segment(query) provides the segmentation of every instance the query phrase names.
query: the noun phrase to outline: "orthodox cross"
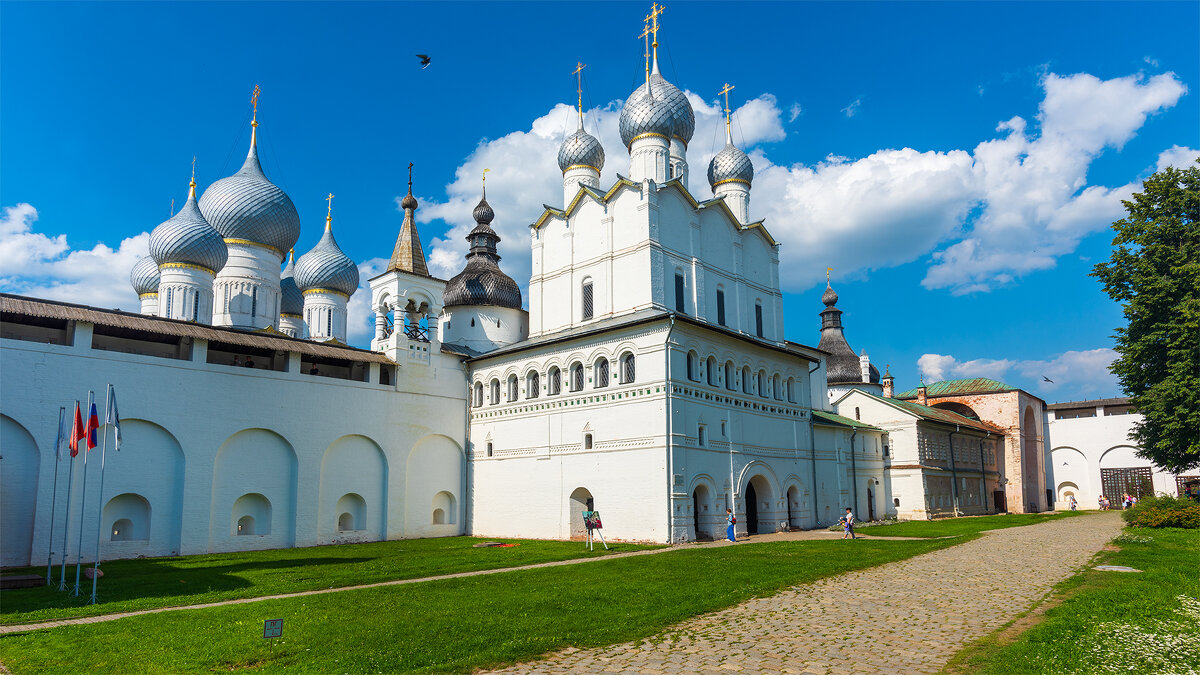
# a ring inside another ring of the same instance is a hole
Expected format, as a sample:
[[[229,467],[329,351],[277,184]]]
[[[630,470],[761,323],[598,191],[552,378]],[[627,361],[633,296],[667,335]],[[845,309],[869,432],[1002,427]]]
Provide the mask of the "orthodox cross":
[[[831,267],[827,267],[827,284],[829,283],[830,279],[830,274],[833,268]]]
[[[644,31],[637,37],[644,40],[644,52],[645,66],[647,79],[649,79],[650,67],[650,59],[649,36],[651,31],[649,24],[650,18],[648,16],[644,18]]]
[[[326,200],[328,205],[327,218],[327,229],[329,229],[331,225],[331,216],[332,200],[335,196],[331,193],[329,193]]]
[[[658,45],[657,40],[657,33],[660,29],[658,18],[666,8],[656,3],[652,3],[652,12],[646,19],[651,22],[651,27],[650,31],[653,37],[653,41],[652,46],[656,49]]]
[[[253,113],[252,124],[256,125],[257,105],[258,100],[261,92],[260,87],[256,84],[253,90],[251,99],[253,108]]]
[[[411,161],[408,165],[408,183],[411,193],[412,177],[412,170],[414,165]]]
[[[725,107],[727,134],[730,127],[730,118],[731,110],[729,104],[729,92],[735,88],[732,84],[725,83],[723,89],[718,93],[725,96]]]
[[[191,186],[194,187],[195,185],[195,172],[196,156],[193,156],[192,164],[191,181]]]
[[[581,81],[582,75],[582,71],[586,66],[586,64],[582,64],[579,60],[577,63],[577,67],[572,74],[577,74],[577,83],[578,109],[580,118],[582,121],[582,86]]]
[[[490,168],[485,168],[482,173],[482,183],[485,189],[486,185],[486,173],[490,171]]]
[[[174,198],[172,198],[171,201],[171,215],[173,218],[174,212]]]

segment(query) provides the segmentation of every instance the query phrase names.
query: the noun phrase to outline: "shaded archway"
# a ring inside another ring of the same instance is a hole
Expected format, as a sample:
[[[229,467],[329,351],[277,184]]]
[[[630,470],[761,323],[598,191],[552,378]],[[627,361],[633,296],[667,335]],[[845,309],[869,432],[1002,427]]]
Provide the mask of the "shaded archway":
[[[758,527],[758,495],[752,480],[747,485],[744,494],[745,508],[746,530],[748,534],[757,534],[759,530]]]
[[[708,521],[708,513],[710,509],[711,493],[706,484],[698,484],[693,491],[693,525],[696,540],[711,541],[713,537]]]
[[[958,414],[969,419],[979,421],[980,417],[972,408],[962,403],[951,401],[944,401],[933,404],[932,407],[947,410]]]
[[[800,527],[800,509],[801,499],[799,486],[792,485],[788,488],[786,497],[787,509],[787,520],[789,528]]]
[[[1031,512],[1040,511],[1044,496],[1041,490],[1039,476],[1042,470],[1041,454],[1038,441],[1036,421],[1032,406],[1027,406],[1024,412],[1021,426],[1022,446],[1021,455],[1023,494],[1025,505]]]
[[[0,566],[22,566],[30,564],[32,552],[34,517],[36,508],[39,479],[40,456],[36,442],[31,434],[20,424],[8,416],[0,415],[0,500],[0,511],[3,515],[3,524],[0,528]]]
[[[571,529],[570,534],[571,539],[582,539],[586,537],[586,530],[582,512],[595,510],[595,502],[591,493],[586,488],[580,487],[571,492],[569,503]]]

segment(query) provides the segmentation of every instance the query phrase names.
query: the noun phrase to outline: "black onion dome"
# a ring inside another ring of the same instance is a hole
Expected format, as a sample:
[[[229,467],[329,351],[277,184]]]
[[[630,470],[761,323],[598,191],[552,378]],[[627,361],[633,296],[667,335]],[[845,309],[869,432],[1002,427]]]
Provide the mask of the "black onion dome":
[[[500,259],[496,246],[501,237],[489,226],[495,215],[485,195],[472,212],[477,224],[467,237],[471,245],[464,270],[448,281],[443,293],[443,306],[495,306],[521,310],[522,300],[520,288],[515,281],[500,269],[498,263]]]
[[[838,295],[827,282],[827,287],[822,296],[822,301],[827,307],[820,314],[822,318],[821,339],[816,347],[829,353],[827,360],[827,384],[862,384],[860,358],[849,345],[845,338],[841,321],[842,311],[834,306],[838,299]],[[879,384],[881,375],[874,365],[869,365],[869,382]]]

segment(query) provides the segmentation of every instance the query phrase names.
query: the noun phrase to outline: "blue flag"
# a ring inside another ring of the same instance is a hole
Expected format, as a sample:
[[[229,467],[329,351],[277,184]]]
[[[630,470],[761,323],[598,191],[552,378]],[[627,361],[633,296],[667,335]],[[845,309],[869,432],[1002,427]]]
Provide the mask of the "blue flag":
[[[122,438],[120,427],[120,423],[115,392],[115,388],[111,388],[109,393],[105,424],[113,426],[114,431],[114,447],[118,452],[120,449]]]

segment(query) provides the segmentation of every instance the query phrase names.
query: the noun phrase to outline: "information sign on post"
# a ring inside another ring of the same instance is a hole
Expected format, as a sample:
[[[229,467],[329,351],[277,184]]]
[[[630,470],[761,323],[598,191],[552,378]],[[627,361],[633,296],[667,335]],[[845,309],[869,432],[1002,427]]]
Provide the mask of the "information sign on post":
[[[599,511],[583,511],[582,514],[587,532],[587,545],[590,550],[594,550],[594,538],[598,537],[607,551],[608,548],[602,534],[602,524]]]
[[[273,652],[273,639],[281,637],[283,628],[283,619],[275,619],[273,620],[265,620],[263,634],[264,639],[270,639],[270,647]]]

